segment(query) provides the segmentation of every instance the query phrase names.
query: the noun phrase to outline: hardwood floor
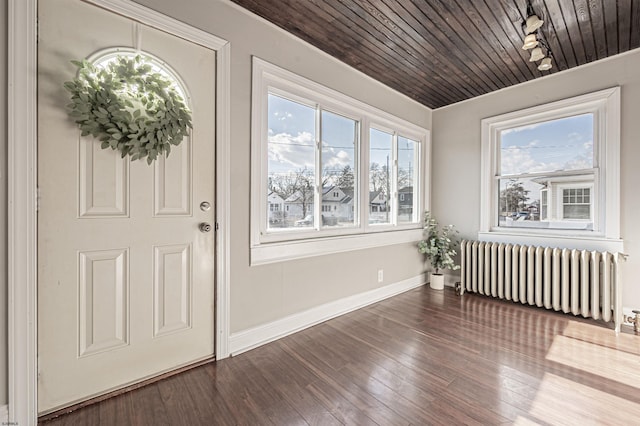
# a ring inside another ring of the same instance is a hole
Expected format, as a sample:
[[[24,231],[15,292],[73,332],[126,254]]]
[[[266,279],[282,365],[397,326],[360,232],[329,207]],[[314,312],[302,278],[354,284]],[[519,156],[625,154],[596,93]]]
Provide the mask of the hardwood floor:
[[[595,424],[630,425],[640,423],[640,337],[629,333],[615,334],[608,326],[574,317],[472,294],[456,297],[452,290],[436,291],[422,287],[332,320],[237,356],[202,366],[45,422],[49,425],[261,425],[380,425],[535,424],[582,425]]]

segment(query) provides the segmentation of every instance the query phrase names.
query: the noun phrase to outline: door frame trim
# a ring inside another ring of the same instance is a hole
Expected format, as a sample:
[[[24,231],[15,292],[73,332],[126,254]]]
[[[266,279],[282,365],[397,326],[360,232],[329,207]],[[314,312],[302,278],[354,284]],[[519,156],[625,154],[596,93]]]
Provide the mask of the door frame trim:
[[[37,420],[37,158],[37,14],[38,0],[9,0],[8,6],[7,139],[7,228],[8,328],[8,421],[20,424],[36,424]],[[230,198],[230,184],[228,176],[230,169],[230,42],[128,0],[82,0],[102,8],[216,51],[216,223],[216,296],[215,351],[217,359],[229,357],[229,314],[230,242],[229,238]]]

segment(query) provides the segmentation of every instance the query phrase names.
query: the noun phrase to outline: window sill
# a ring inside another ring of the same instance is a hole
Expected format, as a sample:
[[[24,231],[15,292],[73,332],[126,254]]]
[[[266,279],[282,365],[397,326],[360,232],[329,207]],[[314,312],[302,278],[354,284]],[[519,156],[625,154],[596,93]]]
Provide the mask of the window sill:
[[[613,253],[617,252],[624,253],[624,241],[620,239],[605,238],[601,236],[573,235],[542,235],[539,233],[518,232],[514,230],[505,231],[499,230],[488,232],[478,232],[478,240],[485,242],[501,242],[513,244],[522,244],[545,247],[556,247],[561,248],[606,251]]]
[[[415,229],[381,232],[342,236],[338,236],[291,241],[267,243],[258,244],[252,247],[250,253],[252,266],[293,260],[311,257],[392,245],[419,241],[422,237],[422,228]]]

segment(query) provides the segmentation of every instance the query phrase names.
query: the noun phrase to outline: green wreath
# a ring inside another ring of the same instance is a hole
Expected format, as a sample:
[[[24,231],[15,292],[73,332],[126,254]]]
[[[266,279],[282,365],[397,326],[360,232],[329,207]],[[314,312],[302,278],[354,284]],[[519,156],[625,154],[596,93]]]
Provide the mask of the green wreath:
[[[128,155],[134,160],[146,158],[149,165],[161,155],[170,155],[171,145],[178,146],[191,127],[191,113],[169,79],[157,72],[138,55],[134,57],[119,56],[104,67],[97,67],[85,60],[71,62],[79,68],[78,77],[63,84],[71,94],[71,102],[68,106],[69,114],[82,132],[82,136],[91,135],[101,141],[101,149],[109,148],[120,151],[123,158]]]

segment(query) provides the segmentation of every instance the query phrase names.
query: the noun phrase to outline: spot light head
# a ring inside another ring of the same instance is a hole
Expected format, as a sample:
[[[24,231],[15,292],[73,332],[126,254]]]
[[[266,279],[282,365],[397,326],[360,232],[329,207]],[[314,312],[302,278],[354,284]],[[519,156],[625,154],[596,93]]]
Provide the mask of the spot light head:
[[[537,35],[534,33],[526,36],[524,40],[524,43],[522,47],[523,50],[527,50],[533,48],[537,46],[539,42],[538,43]]]
[[[550,57],[544,57],[538,67],[538,70],[543,71],[544,71],[548,70],[552,68],[552,64],[551,59]]]

